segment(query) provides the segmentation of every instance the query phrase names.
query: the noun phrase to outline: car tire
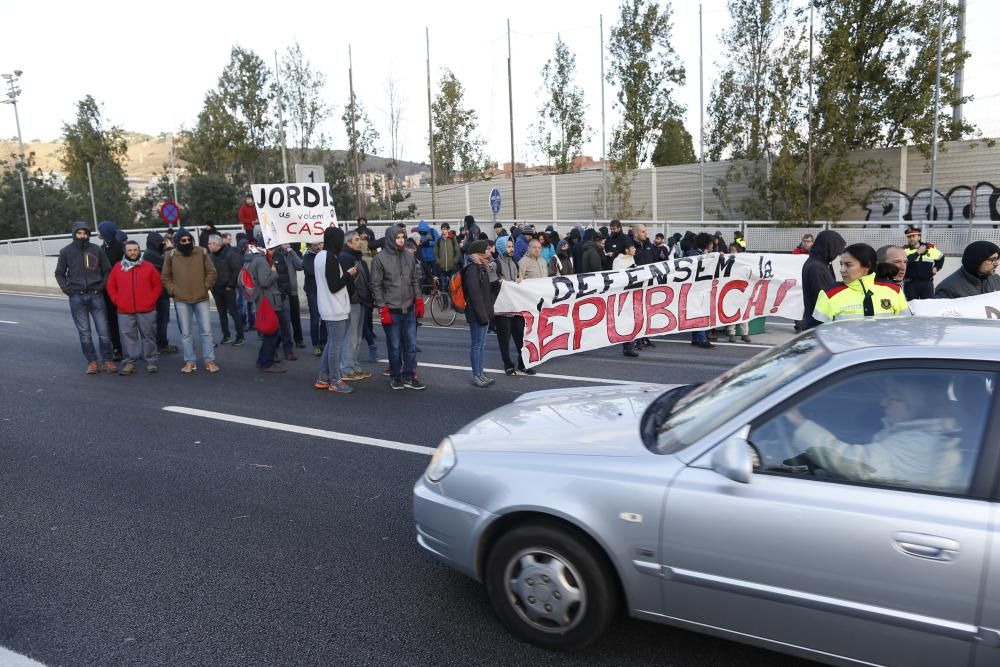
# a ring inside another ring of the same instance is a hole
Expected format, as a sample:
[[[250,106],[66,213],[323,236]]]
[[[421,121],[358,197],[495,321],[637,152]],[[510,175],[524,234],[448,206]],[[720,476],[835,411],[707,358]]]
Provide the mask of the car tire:
[[[560,527],[552,523],[533,523],[515,527],[502,535],[489,552],[485,570],[485,586],[493,608],[503,623],[513,634],[534,645],[553,650],[577,650],[597,639],[616,616],[619,597],[616,577],[604,554],[590,541],[577,535],[572,529]]]

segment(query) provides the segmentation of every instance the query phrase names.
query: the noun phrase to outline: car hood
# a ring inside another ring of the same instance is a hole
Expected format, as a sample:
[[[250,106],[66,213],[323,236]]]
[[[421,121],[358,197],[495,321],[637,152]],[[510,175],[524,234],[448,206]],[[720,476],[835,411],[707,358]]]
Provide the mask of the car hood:
[[[636,456],[651,455],[640,440],[639,421],[647,406],[662,393],[677,385],[637,384],[559,389],[527,393],[505,406],[498,408],[468,424],[451,438],[458,451],[511,451],[556,454],[619,456]]]

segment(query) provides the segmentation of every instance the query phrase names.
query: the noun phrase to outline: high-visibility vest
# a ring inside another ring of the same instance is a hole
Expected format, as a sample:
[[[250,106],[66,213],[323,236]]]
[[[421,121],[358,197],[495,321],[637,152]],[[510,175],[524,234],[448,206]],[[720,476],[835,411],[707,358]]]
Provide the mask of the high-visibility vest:
[[[862,319],[868,317],[892,317],[911,314],[905,297],[901,289],[896,283],[877,281],[875,274],[869,274],[846,284],[841,282],[819,293],[813,316],[820,323],[848,319]]]

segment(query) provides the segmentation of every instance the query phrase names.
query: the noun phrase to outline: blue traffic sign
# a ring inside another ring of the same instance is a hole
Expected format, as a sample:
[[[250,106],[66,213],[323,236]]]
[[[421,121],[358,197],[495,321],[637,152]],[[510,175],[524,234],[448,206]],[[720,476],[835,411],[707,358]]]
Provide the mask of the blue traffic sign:
[[[489,201],[491,210],[494,216],[500,213],[501,207],[501,196],[500,192],[497,188],[493,188],[489,194]]]

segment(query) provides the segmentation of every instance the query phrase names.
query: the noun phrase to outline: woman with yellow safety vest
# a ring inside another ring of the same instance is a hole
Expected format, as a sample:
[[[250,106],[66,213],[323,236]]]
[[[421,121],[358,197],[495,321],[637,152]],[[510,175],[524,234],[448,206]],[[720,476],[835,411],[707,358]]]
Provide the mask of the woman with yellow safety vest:
[[[819,293],[813,317],[821,323],[838,320],[889,317],[911,314],[901,288],[896,283],[879,281],[876,276],[877,260],[875,250],[865,243],[849,245],[840,256],[840,272],[843,280]]]

